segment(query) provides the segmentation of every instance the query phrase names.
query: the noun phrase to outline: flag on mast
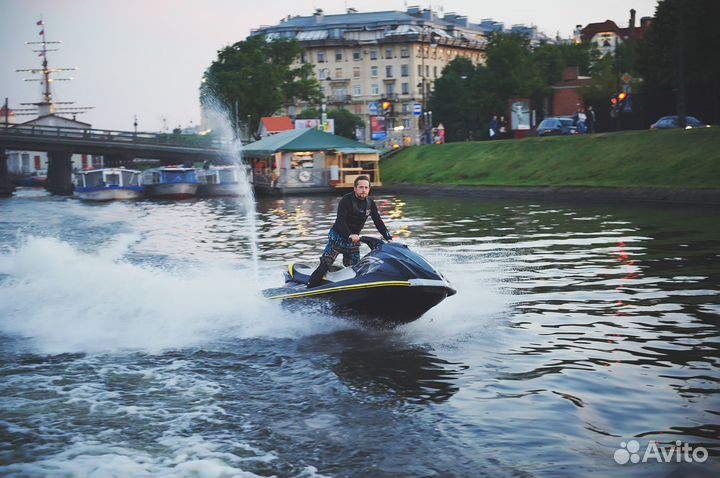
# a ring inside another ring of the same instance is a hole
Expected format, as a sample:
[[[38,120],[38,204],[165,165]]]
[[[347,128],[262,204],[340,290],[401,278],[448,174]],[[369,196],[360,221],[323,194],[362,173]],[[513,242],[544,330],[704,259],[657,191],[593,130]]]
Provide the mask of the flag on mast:
[[[44,33],[44,29],[42,29],[39,33],[39,35],[43,35]]]
[[[40,20],[36,22],[36,25],[41,26],[39,25],[43,25],[43,21],[41,20]]]

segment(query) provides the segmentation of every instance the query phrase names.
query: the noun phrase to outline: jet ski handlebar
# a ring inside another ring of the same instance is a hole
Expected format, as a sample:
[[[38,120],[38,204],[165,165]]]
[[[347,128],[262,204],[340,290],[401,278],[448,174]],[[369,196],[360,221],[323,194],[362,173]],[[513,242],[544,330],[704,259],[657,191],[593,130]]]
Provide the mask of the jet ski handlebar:
[[[359,240],[369,246],[370,249],[373,250],[380,245],[385,243],[385,241],[381,239],[370,236],[361,236]]]

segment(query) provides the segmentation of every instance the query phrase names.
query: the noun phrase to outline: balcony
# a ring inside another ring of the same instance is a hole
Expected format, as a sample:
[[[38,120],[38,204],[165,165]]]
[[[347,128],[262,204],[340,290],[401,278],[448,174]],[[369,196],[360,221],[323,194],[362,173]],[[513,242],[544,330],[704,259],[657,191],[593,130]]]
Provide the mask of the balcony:
[[[344,104],[351,103],[352,99],[351,95],[331,95],[326,97],[326,102],[329,104]]]

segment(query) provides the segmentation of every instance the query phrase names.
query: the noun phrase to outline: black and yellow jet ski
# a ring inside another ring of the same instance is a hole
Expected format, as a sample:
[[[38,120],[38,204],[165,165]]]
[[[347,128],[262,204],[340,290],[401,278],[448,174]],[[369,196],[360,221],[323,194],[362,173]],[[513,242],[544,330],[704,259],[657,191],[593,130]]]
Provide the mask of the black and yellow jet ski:
[[[284,305],[302,303],[308,301],[327,301],[342,312],[360,313],[360,318],[372,318],[388,324],[399,324],[413,321],[446,298],[456,293],[446,278],[422,257],[408,248],[405,244],[385,241],[364,235],[360,240],[370,247],[371,251],[352,267],[338,268],[325,274],[322,285],[310,288],[306,287],[314,268],[304,264],[291,263],[285,273],[285,287],[265,290],[264,295],[272,300],[282,301]]]

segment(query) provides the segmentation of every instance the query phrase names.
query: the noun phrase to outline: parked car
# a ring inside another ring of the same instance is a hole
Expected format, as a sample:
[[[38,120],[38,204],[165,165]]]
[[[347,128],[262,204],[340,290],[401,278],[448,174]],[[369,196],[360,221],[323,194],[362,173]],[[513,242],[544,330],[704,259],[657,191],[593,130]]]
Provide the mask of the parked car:
[[[543,119],[536,129],[539,136],[568,135],[577,134],[577,130],[572,117],[548,117]]]
[[[675,115],[671,116],[665,116],[661,118],[651,125],[649,129],[671,129],[678,128],[678,121],[677,123],[678,116]],[[710,125],[704,123],[696,118],[692,116],[686,116],[686,129],[700,128],[705,127],[709,127]]]

